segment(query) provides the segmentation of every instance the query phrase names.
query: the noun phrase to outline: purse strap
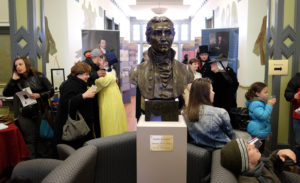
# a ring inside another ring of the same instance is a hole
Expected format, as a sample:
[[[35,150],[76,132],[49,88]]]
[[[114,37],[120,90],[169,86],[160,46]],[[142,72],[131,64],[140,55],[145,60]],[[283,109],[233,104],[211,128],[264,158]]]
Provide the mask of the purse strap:
[[[69,103],[71,103],[71,99],[69,99],[68,104],[68,116],[70,116],[70,108],[71,104]],[[77,109],[75,116],[75,120],[79,118],[76,117],[80,117],[78,115],[78,113],[80,113]]]

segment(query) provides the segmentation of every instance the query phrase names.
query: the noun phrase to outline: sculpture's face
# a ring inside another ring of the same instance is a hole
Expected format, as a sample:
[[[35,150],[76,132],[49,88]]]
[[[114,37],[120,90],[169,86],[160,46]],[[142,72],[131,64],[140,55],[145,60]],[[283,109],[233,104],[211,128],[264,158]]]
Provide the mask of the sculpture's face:
[[[173,42],[174,34],[172,30],[173,28],[171,23],[169,22],[160,22],[155,24],[154,23],[152,31],[150,35],[150,43],[152,47],[156,52],[161,53],[166,53],[171,47]]]

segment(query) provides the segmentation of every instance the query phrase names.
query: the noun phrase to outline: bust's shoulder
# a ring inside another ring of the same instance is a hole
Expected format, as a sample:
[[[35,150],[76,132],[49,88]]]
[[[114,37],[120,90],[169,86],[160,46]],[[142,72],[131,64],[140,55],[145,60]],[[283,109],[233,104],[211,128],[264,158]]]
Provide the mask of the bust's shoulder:
[[[152,63],[152,61],[151,60],[147,61],[143,61],[145,62],[138,64],[140,65],[136,65],[138,66],[136,67],[143,68],[150,66]]]
[[[186,69],[188,68],[187,65],[175,59],[172,61],[174,62],[174,66],[180,68],[187,70]]]

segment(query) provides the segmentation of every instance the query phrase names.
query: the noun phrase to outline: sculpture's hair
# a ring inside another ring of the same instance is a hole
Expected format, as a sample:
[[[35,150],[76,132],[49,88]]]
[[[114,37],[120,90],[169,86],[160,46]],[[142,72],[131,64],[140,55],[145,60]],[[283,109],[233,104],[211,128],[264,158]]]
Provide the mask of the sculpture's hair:
[[[157,23],[163,22],[167,22],[171,23],[172,28],[171,29],[171,30],[174,36],[175,34],[174,25],[172,21],[168,18],[163,16],[164,17],[153,17],[147,24],[146,32],[145,35],[146,33],[147,42],[150,43],[150,37],[151,33],[153,30],[153,25]]]

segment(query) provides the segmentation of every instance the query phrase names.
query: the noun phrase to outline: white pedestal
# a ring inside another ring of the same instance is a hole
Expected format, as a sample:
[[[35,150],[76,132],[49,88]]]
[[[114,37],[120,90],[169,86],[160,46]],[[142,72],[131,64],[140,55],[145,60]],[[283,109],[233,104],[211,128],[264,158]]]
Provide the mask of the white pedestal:
[[[186,175],[187,167],[186,169],[187,153],[187,128],[183,116],[179,116],[179,122],[157,122],[145,121],[145,117],[146,116],[142,115],[137,126],[137,183],[186,183]]]

